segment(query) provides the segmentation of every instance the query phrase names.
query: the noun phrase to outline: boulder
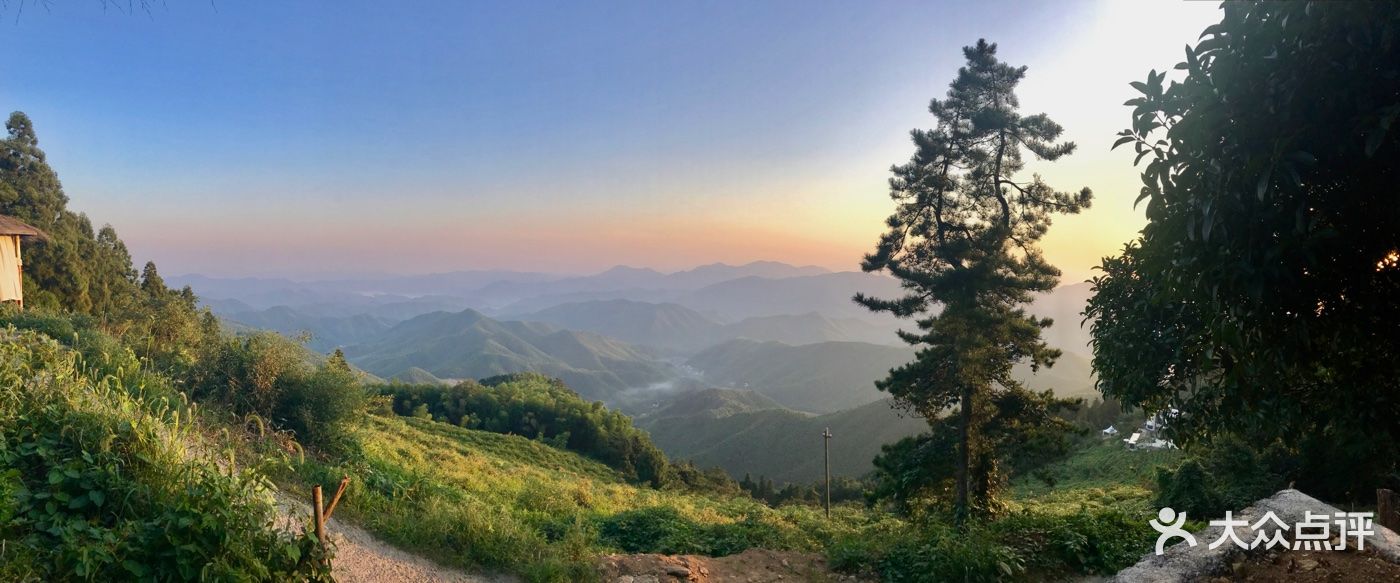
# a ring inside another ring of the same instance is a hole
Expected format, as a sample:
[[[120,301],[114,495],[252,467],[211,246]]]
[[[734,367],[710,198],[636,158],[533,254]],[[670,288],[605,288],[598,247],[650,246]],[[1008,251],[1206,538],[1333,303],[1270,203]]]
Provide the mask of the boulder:
[[[1212,550],[1210,544],[1220,538],[1224,526],[1213,526],[1195,534],[1198,545],[1193,547],[1180,540],[1161,554],[1149,553],[1140,562],[1121,571],[1108,581],[1112,583],[1186,583],[1229,572],[1231,563],[1247,552],[1229,541]],[[1251,525],[1271,511],[1281,520],[1290,525],[1303,521],[1307,512],[1332,515],[1340,510],[1295,490],[1285,489],[1233,515],[1235,520],[1247,520]],[[1393,562],[1400,563],[1400,535],[1375,523],[1373,529],[1376,533],[1367,537],[1365,548]],[[1262,531],[1270,536],[1279,528],[1270,521],[1257,531],[1235,529],[1241,538],[1251,537]]]

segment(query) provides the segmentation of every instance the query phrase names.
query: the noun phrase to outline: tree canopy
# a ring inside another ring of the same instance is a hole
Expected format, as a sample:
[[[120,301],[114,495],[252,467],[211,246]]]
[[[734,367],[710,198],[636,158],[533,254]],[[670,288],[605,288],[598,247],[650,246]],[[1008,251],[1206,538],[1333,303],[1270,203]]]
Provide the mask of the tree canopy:
[[[389,396],[392,410],[401,415],[426,417],[455,425],[499,433],[515,434],[544,441],[589,456],[617,470],[631,480],[660,486],[668,481],[668,461],[646,433],[634,427],[630,418],[621,413],[609,410],[600,402],[585,400],[559,380],[533,373],[519,373],[466,382],[451,386],[391,384],[377,388],[380,393]]]
[[[161,365],[189,365],[195,346],[202,333],[196,297],[189,288],[169,290],[150,261],[138,276],[129,251],[110,224],[95,231],[87,216],[68,209],[69,199],[39,142],[32,120],[22,112],[12,112],[6,124],[7,136],[0,140],[0,214],[14,216],[48,233],[47,242],[22,246],[26,307],[95,316],[113,334],[132,339],[131,344]]]
[[[1385,481],[1396,485],[1400,415],[1400,265],[1396,265],[1400,233],[1400,149],[1392,126],[1400,110],[1400,13],[1390,3],[1224,3],[1223,21],[1207,28],[1196,46],[1187,46],[1179,80],[1167,82],[1167,74],[1155,71],[1133,85],[1142,95],[1130,101],[1132,123],[1116,144],[1133,146],[1144,164],[1139,202],[1145,201],[1148,224],[1120,255],[1104,259],[1089,308],[1100,391],[1131,406],[1157,410],[1176,406],[1182,415],[1170,425],[1179,440],[1190,442],[1232,432],[1261,447],[1279,439],[1306,458],[1298,483],[1317,495],[1358,498]]]

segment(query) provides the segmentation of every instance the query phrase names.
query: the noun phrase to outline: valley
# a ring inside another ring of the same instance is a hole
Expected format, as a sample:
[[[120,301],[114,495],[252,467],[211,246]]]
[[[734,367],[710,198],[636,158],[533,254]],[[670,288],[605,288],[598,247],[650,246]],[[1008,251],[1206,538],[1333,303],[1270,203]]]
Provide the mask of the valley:
[[[750,473],[782,482],[811,482],[821,475],[819,432],[829,426],[839,437],[833,441],[833,475],[855,478],[868,473],[881,446],[926,431],[924,420],[900,411],[873,384],[891,369],[913,359],[913,351],[896,336],[900,321],[871,315],[849,300],[855,292],[893,294],[897,287],[890,277],[765,262],[734,266],[716,264],[670,273],[619,266],[587,277],[499,271],[312,281],[277,279],[220,279],[195,275],[172,277],[171,281],[201,286],[203,302],[233,328],[270,330],[304,339],[307,347],[321,353],[341,348],[351,364],[375,377],[406,384],[445,384],[531,371],[560,379],[581,396],[632,416],[669,457],[720,468],[736,479]],[[1064,353],[1056,366],[1036,372],[1017,366],[1014,377],[1034,390],[1054,389],[1062,397],[1087,397],[1093,394],[1087,332],[1078,326],[1088,284],[1073,284],[1039,296],[1031,309],[1057,322],[1045,333]]]

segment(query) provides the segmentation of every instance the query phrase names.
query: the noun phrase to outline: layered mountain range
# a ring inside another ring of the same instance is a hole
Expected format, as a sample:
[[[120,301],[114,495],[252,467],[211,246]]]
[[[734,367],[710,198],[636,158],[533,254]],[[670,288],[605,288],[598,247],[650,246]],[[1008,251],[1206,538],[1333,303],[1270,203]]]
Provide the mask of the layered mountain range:
[[[787,481],[814,478],[810,460],[789,459],[781,452],[821,445],[813,436],[829,425],[844,438],[835,441],[838,474],[859,475],[882,444],[923,430],[923,420],[900,416],[873,383],[914,356],[894,333],[903,322],[870,313],[850,300],[856,292],[892,298],[900,292],[897,282],[885,276],[761,262],[738,266],[718,264],[672,273],[620,266],[594,275],[569,277],[513,271],[476,271],[400,277],[382,276],[311,281],[190,276],[168,278],[201,291],[203,301],[230,324],[304,336],[310,348],[323,352],[341,347],[353,364],[379,377],[414,383],[449,382],[531,370],[560,378],[580,394],[632,414],[670,455],[719,466],[736,475],[761,474]],[[1079,316],[1090,289],[1077,283],[1037,297],[1030,311],[1057,321],[1044,336],[1065,354],[1055,367],[1034,373],[1022,366],[1015,374],[1031,387],[1081,397],[1093,392],[1086,333]]]

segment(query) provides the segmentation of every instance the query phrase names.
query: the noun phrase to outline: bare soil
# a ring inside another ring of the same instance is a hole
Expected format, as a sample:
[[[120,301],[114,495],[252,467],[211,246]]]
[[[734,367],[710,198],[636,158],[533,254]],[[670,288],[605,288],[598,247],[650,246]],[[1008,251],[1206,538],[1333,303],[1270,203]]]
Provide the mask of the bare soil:
[[[380,540],[365,530],[332,518],[327,524],[327,530],[335,550],[332,562],[332,573],[336,580],[343,583],[413,582],[418,583],[452,582],[469,583],[516,583],[516,578],[505,575],[475,574],[445,566],[394,547]],[[284,530],[295,531],[310,521],[311,506],[278,491],[276,495],[279,514]]]
[[[819,582],[862,581],[854,576],[836,573],[830,570],[824,557],[811,553],[751,549],[739,554],[716,558],[691,555],[663,555],[653,554],[607,555],[599,559],[599,570],[603,581],[609,583],[677,583],[683,581],[695,583],[766,583],[778,581]]]
[[[1400,581],[1400,564],[1393,563],[1369,551],[1270,551],[1246,556],[1232,566],[1233,575],[1209,578],[1209,583],[1248,582],[1253,583],[1297,583],[1372,582]]]

